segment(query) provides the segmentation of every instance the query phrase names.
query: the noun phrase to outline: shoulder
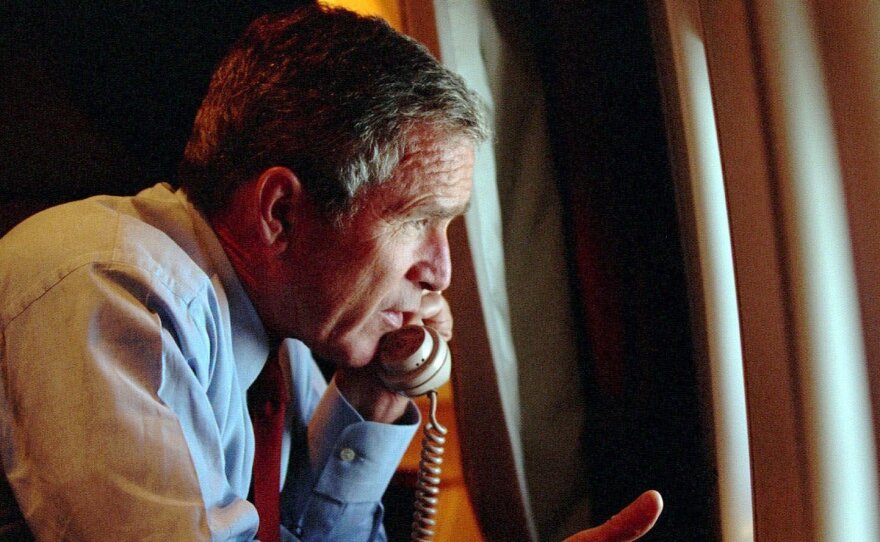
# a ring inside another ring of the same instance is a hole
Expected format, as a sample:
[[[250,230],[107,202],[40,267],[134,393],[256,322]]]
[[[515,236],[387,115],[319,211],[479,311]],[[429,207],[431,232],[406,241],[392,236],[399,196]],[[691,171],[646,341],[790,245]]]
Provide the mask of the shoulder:
[[[176,208],[172,198],[163,198],[161,190],[151,196],[119,197],[101,196],[66,204],[46,210],[26,220],[0,240],[0,324],[3,324],[67,278],[83,274],[97,276],[102,280],[116,283],[124,288],[143,291],[145,295],[161,295],[175,298],[174,302],[186,305],[210,287],[210,279],[188,253],[185,239],[188,226],[184,213]],[[168,230],[174,230],[177,240],[170,236]]]

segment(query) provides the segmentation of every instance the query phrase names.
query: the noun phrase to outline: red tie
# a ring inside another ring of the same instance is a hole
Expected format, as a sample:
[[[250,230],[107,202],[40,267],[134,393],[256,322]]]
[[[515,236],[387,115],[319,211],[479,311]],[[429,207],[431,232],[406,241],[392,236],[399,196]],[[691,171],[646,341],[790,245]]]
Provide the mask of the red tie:
[[[273,351],[255,382],[249,389],[247,395],[249,412],[254,426],[255,442],[255,455],[253,469],[253,500],[259,516],[259,526],[257,537],[261,542],[280,542],[280,517],[279,502],[281,443],[288,393],[283,377],[277,351]]]

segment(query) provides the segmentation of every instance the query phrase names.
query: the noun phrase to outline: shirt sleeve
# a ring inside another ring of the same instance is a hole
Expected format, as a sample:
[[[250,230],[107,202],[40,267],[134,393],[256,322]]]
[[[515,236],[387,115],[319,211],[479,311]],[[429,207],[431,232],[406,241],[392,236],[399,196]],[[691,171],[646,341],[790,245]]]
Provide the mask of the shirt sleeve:
[[[241,425],[241,413],[217,410],[211,399],[233,383],[213,363],[210,345],[211,325],[203,310],[161,288],[154,276],[129,266],[89,264],[68,273],[4,325],[0,367],[4,381],[0,395],[0,439],[5,470],[26,520],[39,539],[97,541],[145,539],[166,540],[241,540],[253,538],[257,523],[256,511],[229,482],[225,449],[236,448],[233,435],[222,428]]]
[[[309,390],[302,389],[302,381],[314,381],[302,367],[309,366],[318,370],[311,358],[300,351],[297,363],[292,363],[294,390],[292,405],[294,417],[302,414],[308,426],[297,429],[294,422],[289,470],[282,495],[282,520],[292,539],[304,542],[331,541],[384,541],[382,497],[420,422],[420,416],[417,408],[411,401],[402,418],[395,424],[385,424],[365,420],[338,391],[334,379],[324,390],[311,385]],[[299,402],[298,397],[304,396],[313,399]],[[298,449],[296,443],[298,439],[305,449]]]

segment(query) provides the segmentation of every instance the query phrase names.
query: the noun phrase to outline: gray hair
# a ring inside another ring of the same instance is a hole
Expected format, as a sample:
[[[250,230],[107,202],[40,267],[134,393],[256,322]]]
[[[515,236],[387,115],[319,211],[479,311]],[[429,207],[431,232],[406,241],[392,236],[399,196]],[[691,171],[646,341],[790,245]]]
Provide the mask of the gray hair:
[[[346,10],[312,4],[288,14],[262,16],[251,24],[217,68],[197,117],[179,169],[179,181],[195,204],[209,215],[228,206],[231,195],[241,185],[272,166],[284,166],[293,170],[311,198],[330,216],[338,219],[353,212],[357,194],[388,179],[404,154],[414,128],[426,126],[444,136],[462,136],[476,143],[488,137],[488,128],[480,100],[457,75],[441,65],[422,45],[400,34],[379,18],[363,17]]]

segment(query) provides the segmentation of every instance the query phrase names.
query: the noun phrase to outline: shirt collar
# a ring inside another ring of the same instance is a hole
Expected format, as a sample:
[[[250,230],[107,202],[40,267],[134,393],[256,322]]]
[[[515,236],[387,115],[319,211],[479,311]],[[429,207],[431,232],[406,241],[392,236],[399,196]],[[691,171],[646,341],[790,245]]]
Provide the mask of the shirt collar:
[[[213,281],[219,280],[223,290],[218,290],[219,297],[225,294],[229,309],[229,318],[232,331],[232,343],[239,380],[244,391],[255,381],[270,352],[269,338],[256,310],[246,293],[215,232],[201,212],[193,206],[183,190],[178,189],[176,195],[187,210],[197,238],[207,260],[204,263]]]

